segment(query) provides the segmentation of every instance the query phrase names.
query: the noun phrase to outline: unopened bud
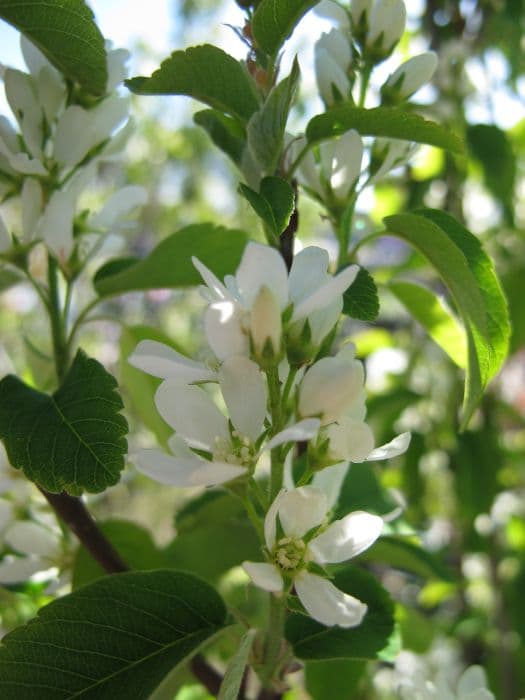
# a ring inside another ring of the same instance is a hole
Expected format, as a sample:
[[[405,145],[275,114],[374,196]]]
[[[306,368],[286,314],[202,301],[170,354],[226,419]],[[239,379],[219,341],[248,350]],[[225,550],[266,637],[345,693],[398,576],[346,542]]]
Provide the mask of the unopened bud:
[[[376,0],[370,12],[366,42],[367,49],[371,56],[376,62],[382,60],[390,55],[396,45],[404,32],[406,19],[406,9],[403,0]]]
[[[336,199],[343,201],[347,199],[360,175],[363,152],[363,142],[357,131],[351,129],[338,139],[322,143],[320,147],[321,162],[323,171]]]
[[[430,81],[436,69],[438,62],[437,55],[431,51],[413,57],[398,67],[396,71],[390,75],[381,90],[383,102],[394,103],[408,98],[428,82]]]
[[[281,340],[282,330],[281,313],[278,301],[275,296],[267,286],[262,286],[257,295],[252,306],[250,331],[254,355],[259,364],[271,366],[279,361],[281,352]]]
[[[351,66],[352,56],[349,42],[346,36],[336,29],[332,29],[329,33],[321,35],[315,46],[315,67],[316,79],[320,95],[327,106],[332,106],[335,102],[347,99],[351,87],[348,75]]]

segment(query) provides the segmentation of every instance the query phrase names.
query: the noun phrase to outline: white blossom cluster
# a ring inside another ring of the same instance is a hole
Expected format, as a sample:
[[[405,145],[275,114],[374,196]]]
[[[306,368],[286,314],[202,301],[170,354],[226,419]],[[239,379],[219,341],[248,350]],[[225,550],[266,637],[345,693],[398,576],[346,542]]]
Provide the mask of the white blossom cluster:
[[[364,371],[351,345],[344,346],[337,355],[316,358],[325,339],[332,333],[342,309],[342,295],[355,278],[357,266],[347,267],[334,276],[329,274],[327,251],[309,246],[295,256],[289,273],[278,250],[252,242],[247,245],[236,273],[221,282],[201,261],[193,260],[205,283],[201,291],[208,304],[204,316],[204,330],[215,361],[205,364],[190,359],[157,341],[141,341],[129,359],[131,364],[163,380],[154,397],[158,411],[175,432],[168,442],[170,453],[155,449],[140,450],[135,460],[139,470],[164,484],[182,487],[245,483],[257,478],[260,455],[279,448],[283,461],[297,442],[306,442],[309,469],[319,475],[327,468],[333,474],[296,489],[292,481],[269,505],[264,523],[266,563],[246,563],[244,568],[258,586],[278,594],[291,591],[292,584],[309,615],[324,624],[350,627],[359,624],[366,610],[364,604],[338,590],[319,571],[323,564],[345,561],[370,546],[380,534],[383,521],[375,515],[357,512],[329,525],[328,513],[334,502],[330,481],[339,480],[350,462],[391,458],[407,450],[410,435],[404,434],[376,449],[372,431],[366,422]],[[280,424],[274,425],[275,387],[270,384],[277,380]]]
[[[108,79],[106,96],[84,105],[75,100],[71,87],[35,46],[22,36],[21,47],[29,72],[4,67],[1,73],[7,100],[17,123],[18,130],[6,116],[0,116],[0,195],[6,202],[19,194],[21,214],[18,225],[7,223],[0,212],[0,256],[8,260],[20,250],[30,248],[38,241],[43,241],[65,270],[80,238],[90,248],[100,240],[102,234],[118,231],[128,225],[125,220],[135,208],[145,203],[147,193],[139,186],[126,186],[114,193],[97,213],[78,212],[78,200],[96,177],[99,164],[119,157],[133,128],[128,117],[129,100],[115,91],[125,77],[128,52],[121,49],[107,51]]]

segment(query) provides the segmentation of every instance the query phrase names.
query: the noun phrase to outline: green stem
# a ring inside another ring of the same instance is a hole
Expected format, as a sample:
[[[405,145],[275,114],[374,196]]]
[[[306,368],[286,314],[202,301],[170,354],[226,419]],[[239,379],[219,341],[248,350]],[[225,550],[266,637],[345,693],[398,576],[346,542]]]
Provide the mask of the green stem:
[[[270,604],[267,633],[265,645],[263,667],[261,675],[261,680],[264,686],[268,687],[271,683],[276,671],[281,653],[282,640],[284,635],[285,607],[285,598],[274,595],[270,595]]]
[[[257,513],[253,504],[248,495],[242,497],[242,501],[247,514],[258,535],[260,540],[264,543],[265,540],[263,527],[261,521],[261,519]]]
[[[282,427],[282,419],[280,382],[277,368],[270,368],[267,373],[272,430],[270,437],[278,433]],[[282,487],[284,472],[284,463],[281,457],[281,450],[279,446],[271,450],[270,498],[272,502]]]
[[[340,269],[348,263],[348,250],[355,206],[356,202],[356,198],[354,195],[344,210],[342,215],[338,224],[338,237],[339,243],[338,266]]]
[[[359,94],[358,107],[364,107],[365,103],[367,90],[373,67],[372,65],[367,63],[364,67],[361,76],[360,89]]]
[[[56,259],[48,254],[48,277],[49,299],[49,310],[55,365],[58,382],[61,383],[65,376],[69,365],[69,345],[67,341],[65,329],[63,321],[63,314],[61,306],[59,287],[59,269]]]
[[[361,247],[382,236],[388,235],[387,231],[384,230],[375,232],[363,237],[351,250],[348,254],[348,260],[350,261],[354,260],[357,252]]]

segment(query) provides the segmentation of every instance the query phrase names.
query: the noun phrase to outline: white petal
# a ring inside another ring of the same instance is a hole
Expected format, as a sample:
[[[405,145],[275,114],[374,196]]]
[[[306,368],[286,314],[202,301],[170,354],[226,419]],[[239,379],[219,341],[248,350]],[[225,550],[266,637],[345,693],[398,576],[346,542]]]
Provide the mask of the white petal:
[[[437,56],[433,51],[429,51],[411,58],[399,66],[389,77],[384,86],[394,86],[399,80],[403,76],[399,92],[400,96],[405,98],[409,97],[425,84],[430,81],[438,65],[438,60]]]
[[[34,77],[38,77],[42,69],[51,65],[40,50],[27,38],[23,35],[20,35],[20,47],[24,60],[24,61],[30,72]]]
[[[263,376],[257,364],[243,356],[235,356],[225,360],[219,371],[219,382],[232,424],[242,436],[248,436],[253,442],[260,435],[266,413],[266,389]]]
[[[406,432],[399,435],[391,441],[373,450],[367,457],[367,461],[371,461],[389,459],[405,453],[409,446],[411,437],[410,433]]]
[[[327,106],[332,106],[335,101],[335,94],[339,93],[343,99],[347,98],[350,88],[350,83],[345,71],[334,59],[327,50],[320,48],[315,51],[314,58],[314,63],[317,86],[320,94],[323,100]]]
[[[1,532],[12,519],[13,515],[13,505],[8,501],[4,499],[0,499],[0,530]]]
[[[90,131],[91,121],[87,111],[78,105],[70,105],[62,114],[59,119],[57,125],[54,142],[54,157],[60,163],[66,166],[72,166],[79,162],[87,153],[92,146],[92,143]]]
[[[37,83],[38,95],[48,122],[51,123],[56,119],[58,113],[66,99],[66,89],[63,79],[57,71],[48,65],[41,70]]]
[[[347,12],[337,3],[330,0],[323,0],[314,8],[314,12],[320,16],[334,20],[343,28],[349,28],[349,20]]]
[[[13,113],[18,122],[22,126],[23,117],[31,115],[38,120],[41,120],[42,116],[41,110],[36,97],[34,82],[32,76],[18,70],[7,68],[3,77],[5,89],[6,97]]]
[[[130,57],[130,52],[124,49],[107,50],[107,58],[108,78],[106,87],[106,91],[110,92],[116,88],[127,76],[128,72],[126,66],[126,64]]]
[[[371,10],[369,17],[369,29],[367,39],[367,45],[372,46],[382,34],[381,48],[389,50],[400,38],[404,31],[406,19],[406,8],[403,0],[376,0]]]
[[[14,549],[19,552],[26,554],[34,554],[46,557],[51,557],[56,555],[59,545],[59,540],[56,534],[47,528],[34,522],[26,521],[15,522],[15,523],[9,527],[4,536],[5,541]]]
[[[333,28],[327,33],[323,33],[315,44],[315,50],[321,49],[326,50],[336,63],[346,72],[350,66],[352,57],[348,33],[342,33],[339,29]]]
[[[281,310],[288,304],[288,272],[281,254],[274,248],[256,243],[250,242],[246,247],[236,273],[236,278],[240,293],[248,308],[251,307],[260,289],[264,285],[270,288],[278,301]]]
[[[324,188],[321,182],[319,174],[319,169],[313,152],[311,148],[303,155],[299,165],[298,172],[300,182],[322,197],[324,193]],[[299,138],[294,143],[293,153],[294,157],[298,157],[300,151],[306,144],[305,138]]]
[[[295,587],[300,600],[311,617],[322,624],[329,626],[337,625],[344,628],[349,628],[357,626],[361,623],[367,611],[367,606],[357,599],[339,590],[329,581],[319,576],[304,571],[295,581]]]
[[[7,250],[11,247],[12,242],[3,218],[0,213],[0,253]]]
[[[314,311],[308,315],[308,322],[310,326],[311,336],[311,342],[314,347],[319,347],[326,336],[333,329],[340,317],[343,307],[343,299],[340,295],[324,308]],[[299,321],[298,324],[302,326],[303,322]]]
[[[285,534],[290,537],[301,538],[309,531],[322,523],[327,513],[327,502],[326,495],[317,488],[310,486],[303,486],[284,493],[280,500],[278,510],[279,519]]]
[[[167,345],[153,340],[141,340],[127,361],[135,367],[157,377],[164,379],[172,378],[188,383],[202,381],[213,381],[216,377],[216,373],[208,369],[201,363],[192,360],[182,355]]]
[[[42,207],[42,190],[39,182],[32,178],[25,178],[21,193],[22,215],[22,221],[23,237],[26,242],[30,241],[34,236],[37,223]]]
[[[148,195],[146,191],[142,186],[130,185],[122,188],[113,194],[107,201],[101,211],[92,217],[90,223],[97,228],[110,228],[114,226],[119,219],[126,218],[132,211],[138,207],[142,207],[148,201]]]
[[[182,437],[187,440],[191,447],[212,451],[214,447],[216,437],[229,441],[230,437],[226,418],[219,410],[209,395],[202,389],[196,386],[186,385],[176,380],[168,379],[160,385],[155,395],[155,403],[160,414],[173,429]]]
[[[270,450],[279,445],[289,442],[299,442],[309,440],[316,436],[320,427],[320,420],[313,418],[309,418],[298,422],[279,432],[264,445],[264,451]]]
[[[31,158],[25,153],[16,153],[8,158],[9,163],[13,169],[23,174],[29,175],[46,176],[48,173],[46,169],[38,158]]]
[[[318,564],[343,562],[356,556],[371,546],[380,535],[384,524],[382,519],[378,516],[361,511],[356,511],[333,523],[321,534],[310,541],[309,548]]]
[[[478,665],[473,665],[466,669],[459,679],[457,687],[457,695],[459,700],[463,700],[463,695],[467,696],[469,694],[487,687],[487,678],[484,669]]]
[[[344,462],[334,465],[315,473],[311,483],[315,487],[323,491],[327,497],[328,508],[331,509],[335,506],[338,500],[342,485],[350,467],[349,462]]]
[[[245,561],[242,565],[242,567],[251,579],[255,585],[269,592],[280,592],[283,588],[283,580],[279,572],[276,567],[268,563],[258,563]]]
[[[271,551],[275,545],[277,524],[276,519],[282,499],[286,492],[283,488],[278,494],[270,506],[265,516],[264,527],[265,541],[267,548]]]
[[[353,265],[346,268],[333,277],[331,277],[318,289],[305,299],[295,306],[291,320],[292,322],[308,316],[311,312],[324,308],[340,295],[352,284],[359,270],[359,266]]]
[[[37,558],[22,558],[7,556],[0,563],[0,583],[5,584],[11,584],[24,581],[39,571],[45,570],[49,568],[49,564]]]
[[[181,488],[203,486],[212,486],[228,482],[244,474],[246,469],[235,465],[219,462],[206,461],[197,457],[191,458],[174,457],[159,450],[152,449],[139,451],[135,458],[137,469],[142,473],[161,483]]]
[[[217,300],[232,300],[230,294],[227,289],[218,279],[211,270],[204,265],[198,258],[192,257],[193,264],[200,274],[203,280],[208,287],[214,294]]]
[[[332,173],[330,180],[331,186],[336,197],[340,199],[346,199],[358,178],[361,172],[361,167],[363,152],[363,142],[358,132],[354,130],[350,130],[338,139],[336,143]]]
[[[323,284],[324,284],[328,277],[329,256],[326,250],[316,246],[308,246],[294,256],[289,276],[289,281],[290,299],[295,304],[309,296]]]
[[[217,301],[210,305],[204,316],[204,326],[206,337],[211,348],[219,360],[224,360],[234,355],[249,355],[249,340],[248,335],[242,327],[247,313],[238,303],[231,301]]]
[[[74,246],[73,231],[73,223],[75,206],[75,202],[69,191],[55,191],[51,197],[45,209],[38,226],[37,235],[42,238],[50,250],[58,257],[62,259],[68,258]]]
[[[254,354],[257,358],[261,358],[268,343],[270,344],[274,356],[279,356],[281,344],[282,327],[281,312],[276,298],[271,290],[264,284],[255,299],[251,310],[250,321],[250,333],[253,345]]]
[[[7,156],[19,152],[20,148],[18,140],[18,135],[11,123],[4,115],[0,115],[0,139],[1,151]]]
[[[360,463],[366,460],[369,456],[374,446],[374,436],[372,430],[364,421],[356,420],[348,416],[344,416],[336,423],[332,424],[327,427],[326,431],[329,441],[329,448],[330,456],[334,459]]]

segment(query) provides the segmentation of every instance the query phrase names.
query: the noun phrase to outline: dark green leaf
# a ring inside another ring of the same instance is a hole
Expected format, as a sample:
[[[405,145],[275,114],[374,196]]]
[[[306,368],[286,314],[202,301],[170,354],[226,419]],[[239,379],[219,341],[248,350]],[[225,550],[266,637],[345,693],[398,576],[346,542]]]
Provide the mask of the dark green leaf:
[[[366,269],[361,267],[353,283],[343,294],[343,313],[355,319],[366,321],[372,321],[377,318],[379,311],[379,300],[377,288],[371,275]]]
[[[425,209],[413,213],[396,215],[384,219],[388,229],[412,245],[430,261],[448,288],[465,325],[468,344],[468,362],[462,422],[462,429],[466,426],[481,397],[487,383],[499,370],[507,354],[510,332],[507,306],[491,260],[485,253],[478,239],[448,214],[437,210]]]
[[[433,292],[422,286],[406,282],[392,282],[388,285],[390,290],[405,307],[410,314],[420,323],[430,336],[448,355],[459,367],[465,368],[467,364],[467,339],[464,331],[457,319],[451,312]]]
[[[370,561],[378,561],[399,569],[427,578],[438,578],[450,582],[454,580],[453,574],[439,559],[406,538],[395,536],[383,536],[369,549],[361,555],[363,560]]]
[[[525,272],[524,267],[520,265],[518,260],[518,265],[513,269],[503,275],[501,281],[508,301],[511,320],[512,335],[511,338],[511,352],[513,353],[517,351],[525,345],[525,313],[523,313],[523,301],[525,298]]]
[[[251,25],[252,33],[258,46],[269,55],[274,56],[292,33],[295,27],[307,11],[316,4],[318,0],[281,0],[261,0],[258,5],[253,17]]]
[[[0,17],[26,35],[66,77],[77,82],[88,92],[94,95],[101,95],[105,93],[107,77],[106,53],[102,34],[95,23],[93,13],[83,0],[0,0]]]
[[[174,51],[150,77],[135,77],[126,81],[126,86],[134,93],[145,95],[186,95],[203,102],[213,108],[237,118],[242,122],[246,122],[259,106],[255,85],[245,68],[241,63],[219,48],[208,44],[189,48],[184,51]]]
[[[100,529],[113,545],[131,570],[149,570],[163,568],[170,568],[169,558],[160,550],[156,546],[150,534],[146,529],[131,521],[121,520],[109,520],[98,524]],[[72,585],[73,589],[92,583],[96,580],[104,577],[106,573],[87,550],[81,545],[78,549],[75,556],[72,574]]]
[[[282,178],[269,176],[263,179],[260,185],[260,193],[256,192],[244,184],[240,185],[239,190],[249,203],[271,233],[273,237],[278,238],[287,226],[294,209],[295,196],[292,187]]]
[[[362,660],[336,659],[338,660],[310,661],[306,662],[304,671],[306,689],[313,700],[348,700],[354,696],[354,692],[366,670],[367,662]]]
[[[282,155],[284,138],[288,116],[296,93],[300,75],[298,61],[294,60],[291,73],[276,86],[272,90],[260,110],[251,117],[247,127],[248,148],[255,162],[263,174],[274,175]]]
[[[40,610],[36,619],[4,637],[0,653],[0,682],[3,700],[64,700],[75,697],[84,700],[113,700],[127,697],[136,700],[145,700],[171,669],[196,652],[200,646],[225,626],[226,610],[220,597],[210,586],[189,574],[162,570],[149,572],[132,572],[107,577],[59,599]]]
[[[220,278],[229,273],[233,273],[238,265],[247,240],[247,234],[240,230],[228,229],[211,224],[203,223],[186,227],[166,238],[145,258],[116,271],[117,261],[111,261],[98,270],[94,279],[95,288],[100,296],[110,296],[138,290],[185,287],[199,284],[202,280],[192,262],[192,256],[196,257],[206,265]]]
[[[492,124],[478,124],[467,127],[467,141],[470,152],[480,163],[483,169],[484,180],[488,190],[501,202],[511,222],[512,220],[513,200],[516,172],[516,158],[511,144],[504,131]]]
[[[315,116],[308,124],[306,134],[309,142],[313,143],[337,136],[342,134],[350,129],[354,129],[364,136],[374,136],[399,139],[436,146],[458,153],[463,153],[463,145],[459,138],[448,129],[425,119],[421,116],[398,108],[380,107],[370,109],[360,108],[344,104],[333,108],[323,114]]]
[[[217,700],[237,700],[244,674],[248,661],[256,631],[252,628],[244,635],[239,644],[237,651],[231,660],[226,670],[219,692]]]
[[[356,510],[363,510],[380,515],[385,515],[396,509],[399,505],[380,483],[375,474],[373,467],[368,463],[357,463],[352,465],[342,485],[333,519],[340,519],[350,512]]]
[[[203,128],[208,134],[214,144],[230,157],[230,158],[240,169],[242,162],[242,158],[246,140],[246,133],[238,121],[216,110],[208,109],[196,113],[193,118],[195,123]]]
[[[126,436],[128,428],[125,418],[119,413],[123,407],[115,379],[96,360],[87,357],[83,351],[79,350],[60,388],[51,396],[35,390],[11,374],[0,381],[0,437],[4,442],[8,456],[13,467],[24,470],[26,477],[55,494],[65,490],[76,494],[80,489],[98,493],[119,481],[127,448]]]
[[[291,614],[286,622],[285,633],[286,638],[293,646],[295,654],[301,659],[376,659],[387,645],[394,632],[394,605],[388,593],[370,573],[354,567],[350,567],[337,573],[333,581],[337,588],[357,598],[368,605],[368,610],[363,622],[357,627],[349,629],[338,627],[327,627],[304,615],[298,614]]]

